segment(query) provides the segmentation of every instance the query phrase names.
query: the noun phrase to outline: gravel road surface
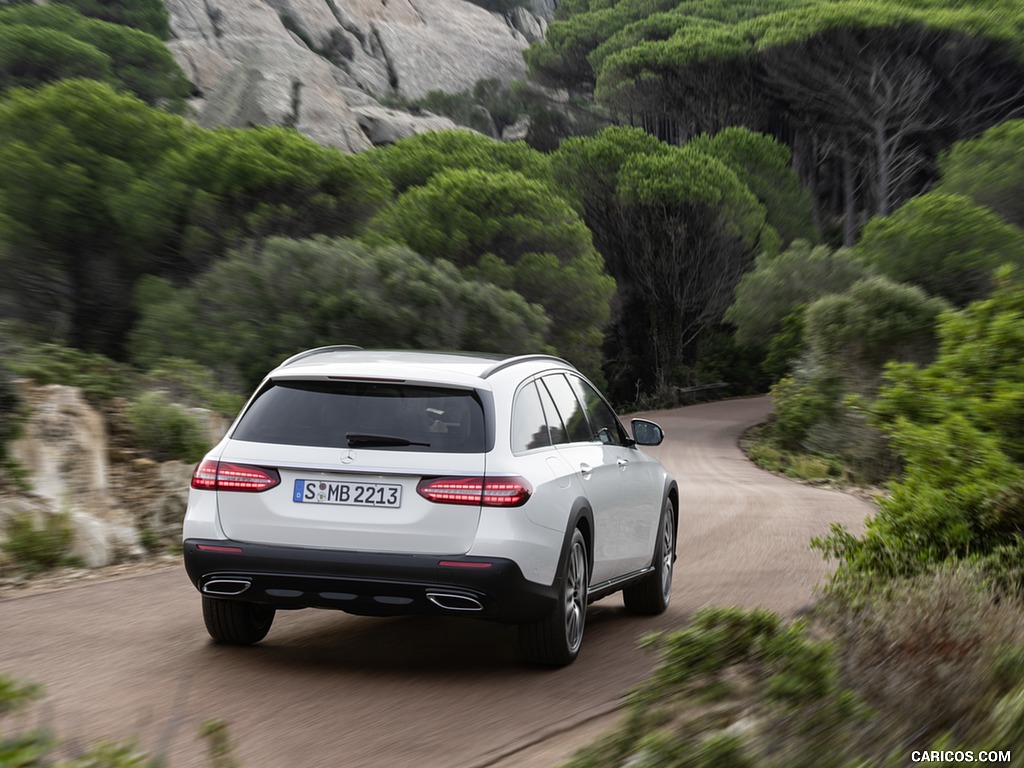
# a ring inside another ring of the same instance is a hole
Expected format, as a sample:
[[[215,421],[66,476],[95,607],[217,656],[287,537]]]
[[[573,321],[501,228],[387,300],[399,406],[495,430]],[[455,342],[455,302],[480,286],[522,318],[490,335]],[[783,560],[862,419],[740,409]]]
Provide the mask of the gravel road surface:
[[[515,628],[464,619],[366,618],[315,610],[279,614],[268,639],[254,648],[223,648],[209,642],[201,618],[199,599],[180,566],[160,566],[152,571],[0,599],[0,672],[45,685],[46,701],[32,713],[78,745],[137,734],[144,748],[166,750],[172,768],[206,766],[205,746],[196,736],[199,725],[211,717],[226,720],[244,768],[299,768],[552,766],[614,719],[614,709],[629,687],[646,677],[656,660],[636,644],[645,633],[681,626],[700,607],[715,604],[762,606],[791,615],[812,601],[813,589],[828,567],[807,543],[837,521],[858,531],[872,507],[850,495],[793,483],[756,469],[739,451],[736,440],[744,429],[763,420],[771,407],[766,397],[718,402],[651,414],[668,432],[666,443],[653,451],[679,479],[681,494],[681,528],[672,607],[656,619],[627,617],[618,596],[591,605],[583,651],[575,664],[557,671],[531,668],[518,660]]]

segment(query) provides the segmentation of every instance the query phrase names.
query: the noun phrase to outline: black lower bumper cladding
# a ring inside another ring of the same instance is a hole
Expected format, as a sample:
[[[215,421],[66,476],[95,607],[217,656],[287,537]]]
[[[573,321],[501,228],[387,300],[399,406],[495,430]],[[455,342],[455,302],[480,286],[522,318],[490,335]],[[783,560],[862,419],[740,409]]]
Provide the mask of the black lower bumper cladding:
[[[543,585],[527,580],[516,562],[501,558],[375,553],[278,546],[219,540],[188,539],[183,544],[185,569],[196,588],[209,597],[258,603],[286,610],[310,607],[334,609],[354,614],[373,616],[419,615],[456,615],[510,623],[530,622],[543,617],[556,602],[557,585]]]

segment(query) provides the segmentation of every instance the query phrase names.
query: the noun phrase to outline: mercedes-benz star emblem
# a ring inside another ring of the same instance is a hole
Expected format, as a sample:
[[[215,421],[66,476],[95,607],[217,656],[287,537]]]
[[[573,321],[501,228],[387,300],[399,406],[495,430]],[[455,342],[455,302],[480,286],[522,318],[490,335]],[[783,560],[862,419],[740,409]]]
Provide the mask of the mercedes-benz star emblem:
[[[354,462],[356,458],[356,453],[352,450],[346,450],[341,452],[341,463],[346,464],[350,464]]]

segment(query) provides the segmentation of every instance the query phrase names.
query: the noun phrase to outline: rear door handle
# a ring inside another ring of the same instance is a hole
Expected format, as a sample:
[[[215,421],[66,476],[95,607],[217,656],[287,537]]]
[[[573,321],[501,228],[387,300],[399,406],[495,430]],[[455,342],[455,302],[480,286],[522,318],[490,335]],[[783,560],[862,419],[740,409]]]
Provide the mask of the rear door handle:
[[[584,479],[589,479],[594,469],[589,465],[585,463],[580,463],[580,471]]]

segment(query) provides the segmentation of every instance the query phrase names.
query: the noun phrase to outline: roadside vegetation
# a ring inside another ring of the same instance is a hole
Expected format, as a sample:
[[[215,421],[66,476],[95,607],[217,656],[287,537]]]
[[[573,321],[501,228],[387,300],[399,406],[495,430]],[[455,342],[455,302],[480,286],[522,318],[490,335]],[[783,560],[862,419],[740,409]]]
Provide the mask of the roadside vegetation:
[[[64,743],[38,715],[32,718],[33,724],[29,726],[27,715],[35,709],[44,692],[39,686],[21,683],[0,674],[0,750],[0,766],[7,768],[164,768],[167,763],[158,746],[156,751],[145,750],[133,741],[116,742],[104,741],[88,748]],[[206,741],[207,753],[206,765],[210,768],[238,768],[231,740],[222,721],[213,720],[202,723],[198,735]]]
[[[781,241],[776,249],[760,243],[732,286],[720,320],[743,359],[754,363],[774,397],[775,415],[744,438],[749,456],[768,469],[815,483],[878,487],[877,510],[860,537],[838,527],[812,545],[838,566],[811,610],[794,623],[760,611],[716,608],[699,613],[687,627],[646,641],[662,661],[652,678],[634,690],[622,726],[571,762],[571,766],[903,766],[914,750],[1001,750],[1003,764],[1024,745],[1020,666],[1024,653],[1024,492],[1024,367],[1024,287],[1019,170],[1024,158],[1021,97],[1002,90],[1001,76],[1019,82],[1021,9],[1018,3],[766,2],[711,3],[670,0],[571,1],[561,4],[546,41],[526,52],[533,74],[544,82],[590,98],[652,136],[688,147],[729,135],[736,127],[777,137],[808,205],[778,205],[780,211],[807,211],[808,226],[771,218],[770,196],[756,187],[750,169],[740,175],[757,196]],[[594,240],[614,270],[598,224]],[[578,173],[584,191],[593,174]]]
[[[153,0],[72,0],[40,6],[0,0],[0,470],[9,484],[24,476],[6,450],[26,415],[16,378],[76,386],[103,412],[117,441],[147,447],[153,459],[195,459],[206,445],[196,408],[231,417],[262,372],[297,349],[329,343],[558,353],[601,383],[618,405],[652,408],[677,404],[694,387],[723,383],[722,395],[772,392],[776,414],[750,436],[749,455],[770,469],[808,480],[884,487],[876,513],[860,537],[838,527],[813,545],[838,566],[810,613],[793,623],[760,611],[709,608],[681,630],[647,640],[662,660],[653,678],[634,692],[623,727],[575,759],[572,766],[903,766],[914,749],[1024,750],[1024,273],[1024,7],[1015,0],[562,0],[546,39],[525,52],[533,82],[506,88],[485,81],[468,94],[429,94],[419,105],[479,130],[421,135],[353,157],[329,150],[288,129],[201,129],[184,117],[189,85],[162,42],[170,34],[165,10]],[[50,735],[22,728],[0,742],[0,766],[151,766],[132,746],[100,747],[94,756],[55,759]],[[45,569],[66,551],[60,518],[46,525],[19,517],[7,533],[5,554]],[[0,717],[27,701],[32,690],[0,679]],[[208,728],[213,765],[232,764],[222,725]],[[526,142],[494,142],[522,113],[531,117]],[[512,3],[479,1],[484,8],[506,13]]]

